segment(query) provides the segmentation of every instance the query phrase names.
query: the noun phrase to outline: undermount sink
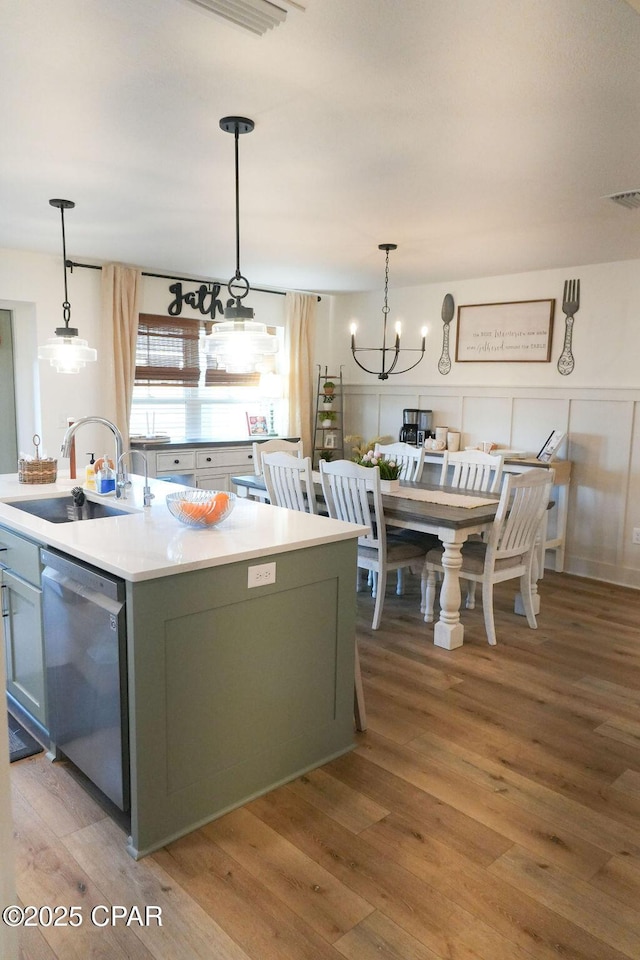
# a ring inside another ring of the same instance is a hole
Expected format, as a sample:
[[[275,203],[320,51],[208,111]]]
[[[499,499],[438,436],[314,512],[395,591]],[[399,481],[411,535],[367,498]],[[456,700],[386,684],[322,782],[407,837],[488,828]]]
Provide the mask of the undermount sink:
[[[81,506],[76,506],[72,498],[62,497],[29,500],[7,501],[8,505],[53,523],[62,523],[122,516],[129,514],[135,511],[120,509],[109,504],[86,499]]]

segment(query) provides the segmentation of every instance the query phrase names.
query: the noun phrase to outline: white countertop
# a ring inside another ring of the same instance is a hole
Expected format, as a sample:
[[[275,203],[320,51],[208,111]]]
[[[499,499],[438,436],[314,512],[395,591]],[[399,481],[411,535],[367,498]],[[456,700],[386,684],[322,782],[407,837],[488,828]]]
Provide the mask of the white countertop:
[[[150,479],[150,485],[155,497],[150,507],[144,509],[142,498],[143,477],[131,475],[132,485],[125,500],[108,497],[109,504],[132,512],[125,516],[65,523],[52,523],[10,506],[6,501],[65,496],[80,481],[60,478],[54,484],[26,484],[18,482],[17,474],[0,475],[0,523],[15,532],[62,551],[130,581],[139,581],[236,562],[357,537],[364,532],[364,528],[340,521],[293,511],[238,497],[234,510],[219,526],[203,529],[186,527],[169,513],[165,501],[166,494],[181,489],[178,485]],[[102,500],[108,499],[89,492],[88,499]]]

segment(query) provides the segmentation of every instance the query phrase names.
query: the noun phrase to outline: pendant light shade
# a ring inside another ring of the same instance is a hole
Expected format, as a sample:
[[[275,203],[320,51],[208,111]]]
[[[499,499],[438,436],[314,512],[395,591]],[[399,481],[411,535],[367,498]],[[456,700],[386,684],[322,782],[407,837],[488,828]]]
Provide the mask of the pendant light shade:
[[[392,243],[379,244],[378,249],[386,251],[384,297],[382,347],[364,347],[356,346],[356,324],[351,324],[351,351],[356,364],[366,372],[376,375],[379,379],[384,380],[388,379],[390,375],[404,373],[412,369],[419,364],[425,352],[427,329],[423,327],[421,333],[422,339],[420,348],[401,348],[400,341],[401,332],[400,323],[396,323],[394,340],[392,345],[387,346],[387,322],[390,309],[388,305],[389,251],[397,249],[397,245]],[[356,354],[362,352],[371,353],[376,352],[381,354],[380,370],[371,369],[360,361]],[[419,353],[418,359],[401,369],[396,369],[402,351],[406,352]]]
[[[79,338],[77,328],[70,326],[71,307],[68,297],[66,244],[64,218],[64,209],[72,209],[76,206],[73,201],[61,199],[50,199],[49,204],[60,209],[61,217],[64,282],[63,318],[64,326],[55,329],[55,336],[47,340],[46,344],[39,347],[38,352],[38,359],[49,360],[50,364],[60,373],[76,373],[89,362],[97,361],[97,351],[89,346],[86,340]]]
[[[231,373],[244,373],[256,370],[265,357],[274,355],[278,350],[278,343],[276,337],[268,332],[266,325],[249,320],[226,320],[214,325],[212,333],[206,337],[208,354],[216,359],[219,366]]]
[[[278,342],[276,336],[270,333],[266,325],[253,320],[254,310],[244,305],[243,301],[250,292],[249,281],[241,274],[240,263],[239,197],[239,177],[238,146],[239,136],[253,131],[255,125],[253,121],[245,117],[230,116],[220,119],[221,130],[234,135],[235,151],[235,212],[236,234],[236,267],[234,275],[229,281],[227,287],[230,297],[224,311],[225,320],[214,324],[212,331],[205,339],[207,353],[216,359],[219,366],[230,372],[240,373],[255,371],[264,358],[278,352]]]

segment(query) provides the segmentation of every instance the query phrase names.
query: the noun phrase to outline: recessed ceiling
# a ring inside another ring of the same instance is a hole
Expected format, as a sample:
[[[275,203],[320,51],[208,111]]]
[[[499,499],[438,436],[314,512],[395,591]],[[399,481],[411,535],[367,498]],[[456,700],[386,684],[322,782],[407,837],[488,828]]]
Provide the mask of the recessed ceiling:
[[[607,198],[640,185],[640,14],[625,0],[312,0],[303,11],[290,6],[285,23],[259,37],[185,0],[5,0],[0,6],[2,145],[0,152],[0,247],[59,254],[59,224],[48,198],[61,196],[77,202],[67,221],[67,250],[72,259],[117,260],[157,271],[227,279],[235,267],[233,140],[219,129],[219,118],[231,114],[253,118],[256,130],[240,142],[241,266],[251,285],[326,291],[380,289],[382,282],[378,243],[394,241],[393,285],[400,286],[640,257],[640,219]]]

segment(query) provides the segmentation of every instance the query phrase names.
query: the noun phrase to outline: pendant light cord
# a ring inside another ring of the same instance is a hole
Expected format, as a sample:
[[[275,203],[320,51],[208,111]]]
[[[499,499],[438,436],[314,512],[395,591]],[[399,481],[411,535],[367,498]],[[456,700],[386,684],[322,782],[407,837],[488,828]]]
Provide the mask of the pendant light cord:
[[[69,327],[71,316],[71,306],[68,297],[67,274],[66,242],[64,216],[64,206],[60,205],[62,236],[63,258],[64,288],[63,317],[65,327]]]
[[[234,135],[235,157],[235,205],[236,227],[236,263],[235,280],[241,279],[240,264],[240,237],[239,214],[239,126],[236,122]]]

